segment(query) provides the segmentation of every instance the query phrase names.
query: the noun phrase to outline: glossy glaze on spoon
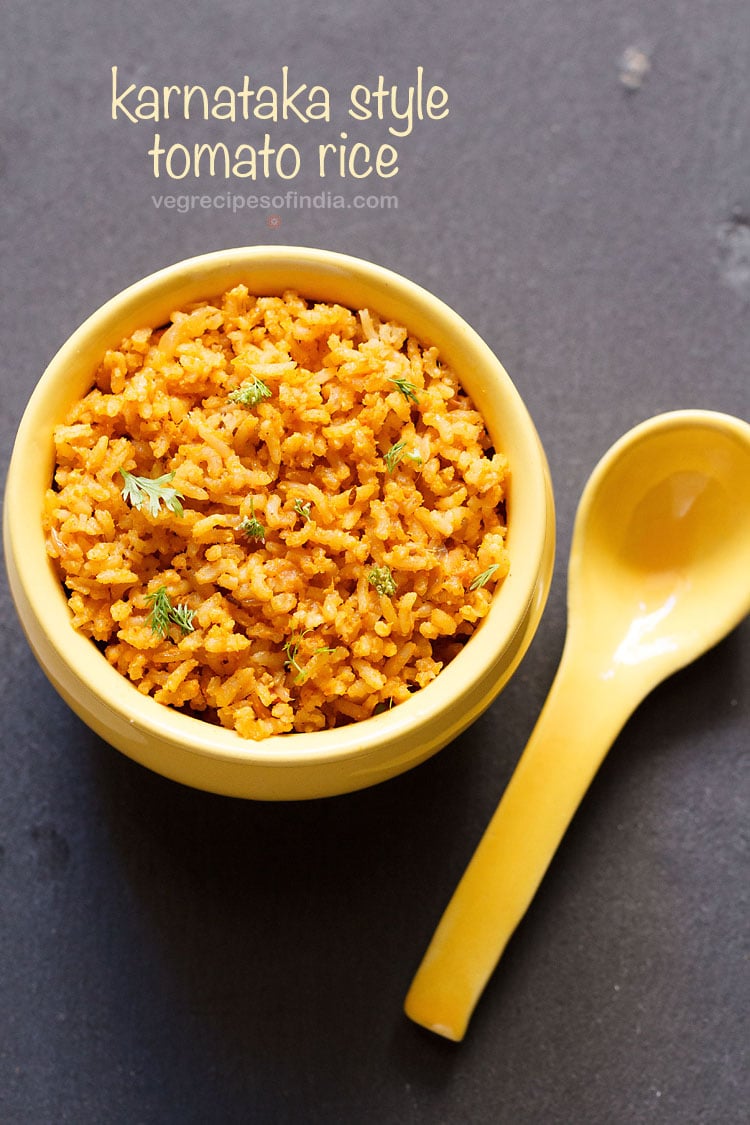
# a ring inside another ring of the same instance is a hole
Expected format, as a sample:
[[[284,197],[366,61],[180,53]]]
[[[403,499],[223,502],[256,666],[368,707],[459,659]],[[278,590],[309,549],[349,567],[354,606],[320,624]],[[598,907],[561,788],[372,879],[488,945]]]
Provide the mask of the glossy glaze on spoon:
[[[680,411],[658,416],[627,433],[600,461],[584,489],[574,527],[568,578],[568,631],[559,670],[532,735],[490,824],[442,918],[408,993],[404,1009],[410,1018],[444,1037],[460,1041],[476,1004],[511,935],[525,913],[578,806],[608,750],[630,714],[655,685],[717,643],[750,612],[750,425],[729,416],[705,411]]]

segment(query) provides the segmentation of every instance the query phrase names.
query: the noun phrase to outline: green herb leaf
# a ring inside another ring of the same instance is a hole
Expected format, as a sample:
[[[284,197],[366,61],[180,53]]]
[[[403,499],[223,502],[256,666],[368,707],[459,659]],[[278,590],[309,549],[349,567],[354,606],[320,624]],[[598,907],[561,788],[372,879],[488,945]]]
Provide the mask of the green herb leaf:
[[[194,631],[193,619],[196,611],[188,607],[186,603],[179,603],[172,608],[170,615],[172,621],[179,626],[184,635]]]
[[[389,567],[387,565],[381,566],[376,565],[370,571],[368,575],[368,580],[378,593],[388,597],[392,597],[396,593],[397,585]]]
[[[147,621],[152,631],[164,639],[168,635],[170,623],[177,624],[184,634],[194,631],[193,619],[195,615],[195,611],[189,608],[186,603],[179,603],[175,606],[172,605],[166,586],[162,585],[156,591],[145,594],[145,600],[151,604],[151,608]]]
[[[249,539],[254,539],[265,540],[265,526],[255,517],[254,502],[251,498],[251,517],[243,519],[239,526],[240,532]]]
[[[294,512],[306,521],[310,520],[311,516],[311,501],[305,502],[298,498],[294,503]]]
[[[303,637],[313,630],[307,628],[295,638],[293,637],[283,645],[287,658],[285,665],[295,672],[295,684],[302,684],[306,680],[309,673],[308,669],[300,664],[297,658],[298,649]],[[311,660],[320,653],[333,653],[335,649],[325,646],[320,646],[314,650],[309,659]]]
[[[405,446],[406,442],[402,440],[393,444],[384,455],[384,460],[388,472],[392,474],[398,464],[404,455]]]
[[[242,385],[229,393],[228,398],[231,402],[238,403],[246,406],[253,407],[266,398],[271,397],[271,392],[267,385],[260,379],[256,377],[251,381],[243,383]]]
[[[149,478],[136,476],[121,468],[119,470],[125,482],[121,492],[123,499],[130,502],[135,509],[140,509],[145,501],[150,515],[156,517],[159,513],[162,500],[166,507],[181,517],[185,513],[179,499],[184,495],[179,489],[170,487],[168,483],[175,477],[174,470],[157,478]]]
[[[162,585],[154,592],[146,593],[145,598],[151,605],[151,609],[147,621],[152,631],[163,638],[168,634],[172,605],[166,587]]]
[[[403,377],[399,377],[388,380],[395,385],[397,389],[401,392],[406,399],[418,404],[418,397],[416,393],[416,385]]]
[[[392,474],[399,463],[405,458],[411,461],[416,465],[421,466],[423,460],[418,452],[407,450],[405,441],[401,440],[392,445],[383,457],[388,472]]]
[[[469,587],[472,591],[484,586],[492,577],[499,568],[499,564],[491,564],[488,568],[477,576],[471,583]]]
[[[239,530],[249,539],[258,539],[263,540],[265,537],[265,527],[255,518],[245,518],[239,526]]]

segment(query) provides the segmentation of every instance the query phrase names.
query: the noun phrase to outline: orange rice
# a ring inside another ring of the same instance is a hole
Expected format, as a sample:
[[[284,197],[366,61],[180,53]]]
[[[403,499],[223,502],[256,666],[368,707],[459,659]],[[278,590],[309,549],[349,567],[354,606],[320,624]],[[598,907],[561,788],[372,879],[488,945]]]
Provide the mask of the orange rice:
[[[102,647],[109,662],[145,694],[252,738],[335,727],[397,704],[437,677],[488,611],[493,590],[508,571],[505,522],[506,460],[493,449],[481,416],[436,352],[370,311],[309,302],[290,291],[282,297],[255,297],[241,284],[219,298],[174,313],[169,327],[140,329],[104,357],[92,388],[55,431],[56,467],[44,514],[47,547],[65,585],[74,626]],[[125,498],[121,470],[150,479],[173,473],[169,483],[181,496],[182,515],[161,503],[155,515]],[[164,635],[153,627],[154,599],[160,589],[190,614],[189,632],[171,620]],[[228,397],[257,378],[271,392],[251,406]]]

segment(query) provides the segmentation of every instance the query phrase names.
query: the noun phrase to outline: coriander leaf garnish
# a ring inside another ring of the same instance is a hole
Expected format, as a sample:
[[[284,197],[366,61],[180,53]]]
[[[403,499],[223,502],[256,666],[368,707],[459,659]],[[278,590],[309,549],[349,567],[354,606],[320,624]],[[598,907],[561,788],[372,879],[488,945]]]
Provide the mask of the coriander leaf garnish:
[[[416,393],[416,385],[402,376],[397,378],[391,378],[389,381],[395,385],[397,389],[401,392],[406,399],[418,404],[418,397]]]
[[[311,501],[305,502],[298,498],[294,503],[294,512],[305,520],[308,521],[311,517]]]
[[[472,591],[484,586],[492,577],[499,568],[499,564],[491,564],[487,569],[474,578],[469,587]]]
[[[243,519],[239,526],[239,530],[249,539],[254,539],[265,540],[265,526],[255,517],[254,502],[251,498],[251,517]]]
[[[300,641],[289,640],[283,645],[284,651],[287,655],[287,659],[285,662],[285,666],[296,672],[295,683],[299,682],[303,682],[307,674],[304,668],[297,662],[297,653]]]
[[[265,527],[255,518],[246,518],[239,524],[239,530],[249,539],[259,539],[261,540],[265,538]]]
[[[384,455],[384,460],[388,472],[392,474],[397,465],[403,457],[405,446],[405,441],[401,440],[393,444]]]
[[[179,603],[173,606],[165,585],[161,585],[156,591],[144,594],[146,601],[152,604],[147,620],[152,632],[163,638],[168,635],[170,623],[176,623],[184,633],[194,632],[193,619],[195,611],[189,608],[186,603]]]
[[[166,507],[181,517],[185,513],[179,499],[185,495],[177,488],[170,487],[168,483],[175,477],[174,471],[155,478],[136,476],[121,468],[119,470],[125,482],[121,492],[123,499],[130,502],[135,509],[140,509],[145,501],[150,515],[155,517],[159,514],[160,502],[163,501]]]
[[[193,619],[196,611],[188,607],[186,603],[178,603],[172,610],[170,615],[173,622],[178,625],[184,634],[194,631]]]
[[[407,449],[405,440],[400,440],[392,445],[383,457],[388,472],[392,474],[399,463],[405,458],[411,461],[419,467],[422,463],[422,459],[419,453]]]
[[[146,601],[151,603],[151,608],[147,621],[152,631],[162,637],[167,635],[169,628],[172,605],[166,587],[162,586],[155,591],[145,595]]]
[[[368,574],[368,580],[373,586],[379,594],[391,597],[396,593],[397,585],[389,567],[386,565],[381,566],[375,565]]]
[[[309,673],[308,669],[300,664],[297,658],[298,649],[303,637],[313,630],[306,629],[295,638],[293,637],[285,643],[283,647],[287,657],[285,664],[292,671],[296,673],[294,682],[297,684],[303,684]],[[319,654],[326,653],[331,653],[335,651],[334,649],[326,646],[318,646],[310,656],[310,661]]]
[[[271,397],[271,391],[265,383],[260,379],[256,377],[252,381],[246,382],[239,387],[229,393],[228,398],[230,401],[251,407],[255,406],[264,399]]]

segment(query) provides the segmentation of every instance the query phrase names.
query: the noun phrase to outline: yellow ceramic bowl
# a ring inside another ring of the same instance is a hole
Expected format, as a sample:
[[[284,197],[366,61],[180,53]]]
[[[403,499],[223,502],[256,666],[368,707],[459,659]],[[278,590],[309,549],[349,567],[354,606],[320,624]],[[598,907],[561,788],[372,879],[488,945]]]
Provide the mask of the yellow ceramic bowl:
[[[334,795],[372,785],[416,765],[452,740],[488,706],[516,669],[538,625],[550,584],[554,550],[554,510],[548,468],[538,436],[517,390],[489,348],[455,312],[422,288],[374,264],[334,253],[305,248],[261,246],[221,251],[178,263],[134,284],[100,308],[68,340],[53,359],[31,397],[18,432],[7,480],[4,525],[6,559],[12,595],[31,647],[51,683],[82,720],[113,746],[158,773],[201,789],[241,797],[282,800]],[[52,431],[73,401],[87,392],[102,354],[140,326],[164,324],[173,310],[197,299],[215,296],[242,281],[255,293],[271,295],[292,287],[304,296],[356,308],[369,307],[406,325],[415,336],[436,346],[482,411],[495,446],[507,455],[513,473],[508,505],[510,572],[496,594],[490,612],[460,654],[429,685],[387,713],[328,732],[281,735],[257,743],[153,701],[112,668],[96,646],[72,628],[63,589],[46,555],[41,523],[43,496],[51,481],[54,457]]]

